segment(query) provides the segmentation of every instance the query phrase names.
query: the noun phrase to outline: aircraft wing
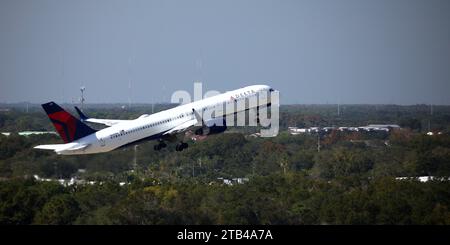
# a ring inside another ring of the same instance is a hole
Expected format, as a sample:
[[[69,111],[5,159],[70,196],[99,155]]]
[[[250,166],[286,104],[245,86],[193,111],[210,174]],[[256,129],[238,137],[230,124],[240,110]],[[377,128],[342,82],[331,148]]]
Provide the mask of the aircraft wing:
[[[40,145],[33,147],[36,149],[50,150],[54,150],[56,153],[60,153],[64,151],[66,152],[69,151],[74,151],[81,150],[89,146],[89,144],[70,143],[65,143],[67,144],[56,144]]]
[[[132,120],[127,120],[109,119],[104,119],[90,118],[85,115],[79,108],[75,106],[75,108],[77,112],[79,115],[81,121],[86,122],[101,124],[108,126],[111,126],[119,123],[131,121]]]
[[[198,112],[194,109],[192,109],[193,112],[195,116],[195,118],[185,122],[179,125],[164,133],[163,135],[175,134],[186,131],[190,129],[201,127],[202,127],[205,125],[206,125],[204,121]],[[201,122],[200,126],[199,123],[199,122]]]
[[[176,134],[181,132],[186,131],[191,128],[194,127],[197,122],[197,120],[196,119],[192,119],[175,127],[168,131],[163,134],[164,135]]]

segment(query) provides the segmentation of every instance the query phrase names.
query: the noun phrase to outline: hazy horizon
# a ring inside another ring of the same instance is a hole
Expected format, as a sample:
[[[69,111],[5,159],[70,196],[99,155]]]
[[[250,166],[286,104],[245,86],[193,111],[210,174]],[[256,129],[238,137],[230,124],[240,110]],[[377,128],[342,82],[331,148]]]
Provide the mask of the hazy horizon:
[[[430,108],[430,106],[434,108],[442,106],[443,107],[450,107],[450,105],[444,104],[375,104],[361,103],[357,104],[351,103],[340,104],[334,103],[281,103],[280,106],[339,106],[376,106],[391,106],[412,107],[416,106],[421,107],[425,107]],[[135,102],[130,104],[124,101],[122,102],[108,102],[88,103],[84,103],[84,105],[87,109],[90,106],[101,106],[105,105],[108,106],[112,105],[116,106],[122,106],[129,107],[127,106],[135,107],[151,105],[177,105],[180,103],[160,102],[156,102],[152,103],[148,102]],[[31,107],[37,107],[41,108],[41,103],[30,102],[24,101],[20,101],[16,102],[0,102],[0,106],[8,105],[13,107],[18,106],[26,108],[27,104]],[[81,103],[79,101],[75,102],[65,102],[53,101],[62,106],[76,106],[81,107]],[[6,108],[0,108],[1,110]],[[50,101],[44,102],[46,103]]]
[[[254,84],[266,84],[280,90],[281,104],[386,104],[409,105],[425,104],[450,105],[450,0],[378,0],[258,1],[254,0],[240,1],[139,1],[109,1],[1,0],[0,6],[0,103],[32,102],[39,103],[54,101],[61,104],[79,101],[81,85],[86,87],[85,97],[87,103],[128,104],[130,97],[132,103],[148,103],[169,102],[172,93],[178,90],[193,91],[194,81],[204,82],[203,91],[216,90],[223,92]]]

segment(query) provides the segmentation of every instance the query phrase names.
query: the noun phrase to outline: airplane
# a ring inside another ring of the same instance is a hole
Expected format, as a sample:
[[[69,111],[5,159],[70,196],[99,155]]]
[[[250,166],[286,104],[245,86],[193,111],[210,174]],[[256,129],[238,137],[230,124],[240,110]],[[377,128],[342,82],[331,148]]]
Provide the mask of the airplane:
[[[154,145],[154,150],[158,151],[167,146],[166,142],[172,142],[178,139],[177,135],[190,131],[203,136],[221,133],[227,130],[226,117],[231,115],[224,110],[220,114],[212,116],[205,121],[203,116],[205,111],[213,109],[217,106],[235,106],[239,100],[246,100],[259,96],[263,93],[269,95],[265,101],[258,100],[256,106],[245,102],[245,107],[234,111],[232,115],[242,111],[254,110],[264,106],[270,106],[270,94],[276,90],[266,85],[254,85],[227,92],[149,115],[145,114],[133,120],[118,120],[89,118],[77,107],[75,107],[80,119],[76,118],[52,101],[41,105],[65,144],[52,144],[35,146],[34,149],[52,150],[56,153],[62,155],[76,155],[102,153],[150,140],[158,140],[158,144]],[[90,127],[84,122],[102,124],[109,127],[97,130]],[[183,151],[189,145],[181,140],[176,146],[176,151]]]

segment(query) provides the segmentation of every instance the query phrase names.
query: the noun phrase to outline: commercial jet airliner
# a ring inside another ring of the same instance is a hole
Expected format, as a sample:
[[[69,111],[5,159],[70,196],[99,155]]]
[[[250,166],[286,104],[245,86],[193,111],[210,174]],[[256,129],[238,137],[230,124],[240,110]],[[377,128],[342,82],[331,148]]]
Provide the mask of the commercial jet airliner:
[[[223,132],[227,129],[226,118],[232,114],[247,110],[253,110],[263,106],[270,106],[270,93],[275,92],[271,87],[264,85],[253,85],[207,98],[149,115],[145,114],[133,120],[116,120],[89,118],[75,106],[80,118],[79,120],[53,102],[41,104],[65,144],[59,144],[39,145],[33,148],[48,150],[52,150],[58,154],[67,155],[77,155],[107,152],[148,140],[156,140],[160,142],[154,146],[154,150],[160,150],[168,145],[164,142],[178,140],[177,135],[191,131],[198,135],[209,135]],[[225,110],[214,111],[213,115],[207,119],[203,117],[206,110],[212,110],[218,106],[226,107],[230,105],[234,108],[239,108],[229,112]],[[242,107],[236,106],[239,101],[253,99],[264,93],[268,94],[267,99],[263,101],[257,98],[257,104],[247,103]],[[88,126],[85,122],[102,124],[108,126],[98,131]],[[176,151],[183,151],[189,145],[182,140],[176,144]]]

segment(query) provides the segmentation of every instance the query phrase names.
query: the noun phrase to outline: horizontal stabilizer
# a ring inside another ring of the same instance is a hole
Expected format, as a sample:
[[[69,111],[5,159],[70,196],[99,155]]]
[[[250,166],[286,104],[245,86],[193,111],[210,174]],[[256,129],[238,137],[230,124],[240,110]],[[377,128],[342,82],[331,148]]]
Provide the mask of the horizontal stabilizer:
[[[102,124],[107,126],[111,126],[116,124],[124,122],[130,121],[132,120],[124,120],[108,119],[104,119],[90,118],[83,113],[76,105],[75,108],[77,112],[79,115],[81,121],[86,122],[94,123],[98,124]]]
[[[74,151],[81,150],[90,145],[88,144],[70,143],[66,143],[68,144],[56,144],[40,145],[33,147],[36,149],[50,150],[54,150],[57,154],[58,153],[65,151],[65,152],[70,151]]]
[[[81,120],[82,121],[84,121],[89,118],[76,106],[75,107],[77,113],[78,113]]]
[[[83,121],[87,122],[101,124],[108,126],[111,126],[119,123],[131,121],[132,120],[119,120],[105,119],[101,119],[89,118]]]
[[[67,144],[50,144],[48,145],[39,145],[34,147],[35,149],[52,150],[56,150],[54,151],[61,149],[63,149],[67,147]]]

